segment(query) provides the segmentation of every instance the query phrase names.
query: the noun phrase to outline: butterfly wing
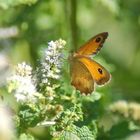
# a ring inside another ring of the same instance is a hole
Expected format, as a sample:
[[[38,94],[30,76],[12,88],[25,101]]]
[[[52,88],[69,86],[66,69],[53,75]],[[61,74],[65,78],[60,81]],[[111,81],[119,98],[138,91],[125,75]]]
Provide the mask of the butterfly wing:
[[[83,56],[80,56],[76,59],[78,59],[78,61],[85,65],[88,70],[92,76],[92,77],[94,80],[98,85],[102,85],[106,83],[110,80],[111,75],[110,74],[105,68],[95,61],[87,57]]]
[[[104,33],[101,33],[92,38],[86,43],[81,47],[78,49],[76,53],[80,55],[87,55],[85,56],[95,54],[102,48],[104,42],[108,35],[108,33],[106,32],[102,32]]]
[[[71,84],[78,90],[82,93],[85,93],[86,95],[90,93],[94,90],[94,81],[92,77],[92,76],[89,71],[84,64],[79,61],[75,58],[73,58],[72,62],[71,60],[71,65],[69,66],[71,66],[70,70],[71,74]]]

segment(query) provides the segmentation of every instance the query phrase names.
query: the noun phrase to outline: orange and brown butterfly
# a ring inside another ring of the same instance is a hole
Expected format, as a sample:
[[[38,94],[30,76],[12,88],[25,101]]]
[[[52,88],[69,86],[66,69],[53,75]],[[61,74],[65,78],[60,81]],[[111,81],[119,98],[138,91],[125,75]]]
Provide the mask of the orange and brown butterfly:
[[[100,50],[102,48],[103,44],[108,36],[108,32],[104,32],[97,35],[92,38],[86,43],[82,46],[75,52],[71,55],[69,56],[70,64],[71,83],[74,87],[82,93],[86,94],[91,94],[95,89],[95,83],[98,85],[103,85],[109,81],[111,76],[109,72],[101,65],[89,57],[90,55],[97,54]]]

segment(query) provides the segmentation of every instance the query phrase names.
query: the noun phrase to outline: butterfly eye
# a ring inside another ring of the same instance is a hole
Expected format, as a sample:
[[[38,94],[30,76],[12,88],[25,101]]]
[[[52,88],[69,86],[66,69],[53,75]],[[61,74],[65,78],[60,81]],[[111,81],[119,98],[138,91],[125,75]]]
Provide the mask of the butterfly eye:
[[[101,75],[103,73],[102,69],[98,68],[98,71]]]
[[[97,37],[95,41],[98,43],[101,41],[101,37]]]

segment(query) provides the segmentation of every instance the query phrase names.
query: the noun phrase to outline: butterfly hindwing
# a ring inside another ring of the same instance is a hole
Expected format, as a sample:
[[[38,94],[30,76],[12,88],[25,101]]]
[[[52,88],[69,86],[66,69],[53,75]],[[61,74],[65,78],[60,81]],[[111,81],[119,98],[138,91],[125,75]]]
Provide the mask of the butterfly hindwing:
[[[71,84],[78,90],[82,93],[85,93],[86,95],[90,93],[94,90],[94,81],[91,74],[90,73],[84,64],[79,61],[75,58],[74,57],[72,62],[71,60],[71,66],[70,70],[71,74]]]
[[[106,83],[110,80],[110,76],[111,77],[109,72],[102,66],[100,64],[93,60],[88,57],[82,56],[83,57],[79,56],[78,58],[78,62],[79,61],[86,66],[86,67],[89,71],[92,76],[92,77],[94,80],[98,85],[102,85]]]
[[[102,48],[104,42],[108,35],[108,33],[106,32],[102,32],[104,33],[101,33],[97,35],[92,38],[86,43],[81,47],[78,49],[76,53],[80,55],[85,55],[86,56],[90,55],[95,54]]]

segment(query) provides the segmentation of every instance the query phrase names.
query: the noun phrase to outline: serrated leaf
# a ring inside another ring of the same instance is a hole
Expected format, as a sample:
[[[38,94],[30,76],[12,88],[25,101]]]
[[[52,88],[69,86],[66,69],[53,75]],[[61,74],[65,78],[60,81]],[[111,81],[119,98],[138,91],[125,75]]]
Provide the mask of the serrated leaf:
[[[61,139],[62,140],[95,140],[96,138],[96,136],[94,136],[87,126],[83,126],[82,128],[75,126],[73,126],[73,130],[69,131],[65,131],[62,136]]]
[[[83,126],[82,128],[76,126],[75,129],[75,133],[79,136],[80,140],[95,140],[95,137],[92,133],[87,126]]]
[[[80,137],[79,137],[75,134],[73,134],[73,133],[69,131],[65,131],[60,139],[61,140],[81,140]]]

